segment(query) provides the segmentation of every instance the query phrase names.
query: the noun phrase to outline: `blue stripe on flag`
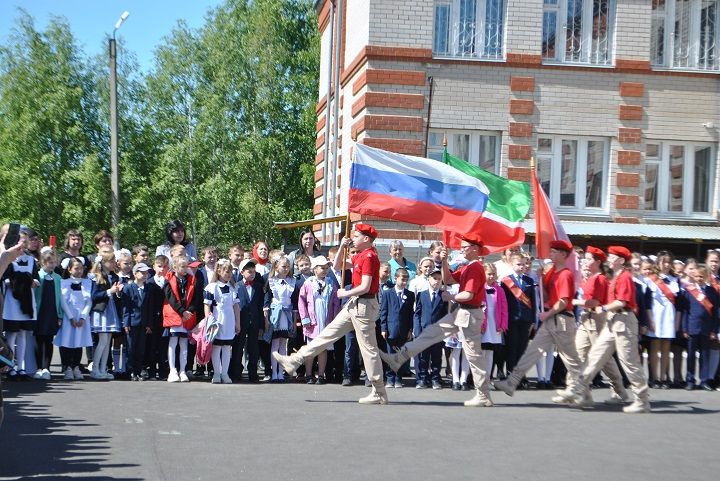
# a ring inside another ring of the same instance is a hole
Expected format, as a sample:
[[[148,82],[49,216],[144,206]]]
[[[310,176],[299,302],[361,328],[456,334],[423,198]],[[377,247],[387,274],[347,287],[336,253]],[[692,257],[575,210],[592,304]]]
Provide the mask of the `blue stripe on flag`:
[[[488,201],[488,196],[473,186],[449,184],[436,180],[376,169],[365,165],[354,163],[352,167],[351,182],[351,188],[412,200],[436,204],[449,208],[480,213],[484,212]]]

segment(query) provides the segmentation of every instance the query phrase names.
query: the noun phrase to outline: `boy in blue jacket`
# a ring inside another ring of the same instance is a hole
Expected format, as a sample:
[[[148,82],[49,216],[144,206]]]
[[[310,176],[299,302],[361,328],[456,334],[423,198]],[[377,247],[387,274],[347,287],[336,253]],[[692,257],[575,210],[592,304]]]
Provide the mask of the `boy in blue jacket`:
[[[130,379],[134,381],[143,381],[142,371],[144,364],[146,336],[151,333],[152,318],[151,309],[152,302],[146,290],[145,286],[150,268],[145,263],[139,263],[132,267],[133,281],[124,285],[122,298],[124,307],[122,320],[128,343],[128,359]]]
[[[695,390],[695,352],[699,352],[699,368],[700,388],[709,391],[714,390],[710,384],[715,374],[709,371],[710,341],[716,339],[720,303],[720,299],[716,290],[708,282],[708,270],[704,267],[698,267],[693,276],[694,283],[686,284],[681,292],[680,308],[682,319],[682,330],[684,337],[688,340],[687,359],[686,390]]]
[[[387,350],[391,353],[400,348],[411,338],[414,307],[415,301],[415,294],[406,288],[409,278],[409,272],[404,268],[398,268],[395,273],[395,289],[388,290],[383,293],[380,309],[380,315],[381,335],[387,344]],[[386,368],[386,387],[403,388],[401,374],[395,373],[392,369]]]
[[[435,323],[448,313],[448,303],[442,300],[442,273],[441,269],[434,269],[427,278],[431,289],[420,291],[417,295],[414,317],[413,336],[418,337],[424,329]],[[416,388],[421,389],[429,387],[431,381],[433,389],[442,389],[441,370],[443,347],[444,343],[440,342],[428,348],[418,355],[419,363],[416,369]]]

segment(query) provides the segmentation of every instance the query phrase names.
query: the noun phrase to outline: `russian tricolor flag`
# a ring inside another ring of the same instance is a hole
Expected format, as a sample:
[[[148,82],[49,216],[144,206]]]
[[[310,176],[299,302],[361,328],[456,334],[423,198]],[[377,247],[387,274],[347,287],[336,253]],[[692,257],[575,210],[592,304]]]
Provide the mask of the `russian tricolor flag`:
[[[349,211],[462,233],[475,231],[480,224],[488,202],[489,188],[480,180],[438,161],[424,158],[397,154],[356,143],[355,156],[351,170],[349,201]]]

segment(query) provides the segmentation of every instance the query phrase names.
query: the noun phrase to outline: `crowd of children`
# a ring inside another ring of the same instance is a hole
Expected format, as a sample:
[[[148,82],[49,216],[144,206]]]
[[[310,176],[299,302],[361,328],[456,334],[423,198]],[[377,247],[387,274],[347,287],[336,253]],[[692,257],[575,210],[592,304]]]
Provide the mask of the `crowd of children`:
[[[54,346],[58,347],[65,380],[95,379],[166,380],[172,383],[204,378],[217,385],[241,381],[283,383],[287,376],[271,354],[292,352],[318,336],[342,308],[337,294],[351,266],[334,257],[337,250],[331,248],[326,259],[310,229],[300,235],[301,248],[287,255],[259,241],[248,251],[236,243],[224,255],[212,245],[198,251],[186,238],[184,224],[173,220],[166,229],[167,242],[158,247],[153,257],[146,246],[115,250],[111,233],[101,230],[94,238],[96,253],[83,256],[84,238],[78,230],[69,230],[62,246],[40,247],[39,236],[29,228],[21,229],[25,252],[10,265],[1,279],[3,333],[14,359],[4,374],[8,380],[50,380]],[[665,250],[654,256],[632,255],[631,266],[636,289],[641,338],[638,348],[645,355],[650,387],[714,390],[718,386],[720,289],[720,251],[709,250],[703,264],[691,259],[681,263]],[[517,248],[507,250],[496,263],[485,262],[486,298],[482,342],[487,373],[501,379],[514,369],[538,328],[542,297],[531,257]],[[442,299],[443,283],[440,255],[444,244],[434,241],[417,266],[405,258],[401,241],[391,243],[388,262],[381,264],[377,335],[381,348],[393,353],[444,316],[454,307]],[[385,388],[403,388],[411,375],[415,388],[469,390],[473,384],[461,333],[423,351],[402,369],[385,371]],[[602,303],[612,276],[603,266],[606,259],[602,250],[590,247],[577,251],[577,267],[582,279],[575,301],[578,355],[583,362],[599,328],[586,313]],[[362,380],[362,369],[353,332],[317,357],[308,359],[294,380],[322,385],[332,381],[347,386]],[[537,379],[532,384],[524,377],[518,388],[546,389],[562,383],[561,362],[552,348],[544,348],[536,365]],[[624,399],[627,380],[613,358],[602,369],[616,397]],[[27,350],[34,340],[36,369],[30,373]],[[201,356],[209,346],[212,355]]]

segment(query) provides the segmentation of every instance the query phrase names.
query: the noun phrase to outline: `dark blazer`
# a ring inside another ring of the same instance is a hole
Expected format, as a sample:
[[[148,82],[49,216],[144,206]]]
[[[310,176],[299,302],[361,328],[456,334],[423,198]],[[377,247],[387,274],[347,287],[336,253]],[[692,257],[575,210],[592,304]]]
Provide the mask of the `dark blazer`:
[[[387,332],[388,339],[406,340],[412,326],[414,310],[415,294],[407,289],[403,289],[403,295],[405,299],[401,302],[394,289],[384,291],[380,308],[380,314],[381,332]]]
[[[442,291],[438,290],[436,296],[435,302],[432,302],[432,290],[423,290],[417,294],[414,316],[413,328],[413,332],[416,337],[427,327],[435,323],[448,313],[448,303],[441,298]]]
[[[242,326],[248,326],[254,323],[255,326],[264,326],[264,316],[263,309],[265,294],[264,292],[265,282],[261,276],[256,274],[252,284],[252,298],[249,297],[242,277],[236,285],[237,294],[239,301],[239,305],[241,312],[240,317]]]
[[[97,304],[110,302],[107,292],[107,290],[120,280],[116,274],[111,273],[107,275],[103,274],[102,275],[108,283],[101,285],[96,282],[98,281],[93,281],[92,288],[92,295],[93,309]],[[122,308],[121,301],[116,297],[114,301],[120,317],[122,313],[121,310]]]
[[[153,277],[149,277],[145,284],[145,294],[148,305],[149,325],[153,330],[158,329],[162,329],[162,312],[165,296],[163,289],[155,281],[154,275]]]
[[[709,313],[702,304],[689,292],[684,289],[681,290],[678,299],[678,309],[681,313],[682,323],[682,331],[691,335],[708,335],[712,332],[717,332],[720,301],[718,294],[712,286],[706,285],[701,289],[712,305],[712,313]]]
[[[504,283],[504,278],[500,283],[505,292],[508,308],[508,323],[525,323],[529,324],[535,322],[537,309],[536,302],[536,290],[537,286],[534,280],[525,274],[520,277],[520,285],[518,285],[531,302],[532,308],[528,308],[525,304],[518,300],[512,292]],[[514,276],[508,276],[512,281]]]
[[[152,327],[153,323],[151,308],[153,302],[148,294],[147,282],[143,288],[143,294],[141,295],[139,286],[133,282],[125,285],[122,298],[123,302],[123,314],[122,319],[123,323],[123,327]]]

